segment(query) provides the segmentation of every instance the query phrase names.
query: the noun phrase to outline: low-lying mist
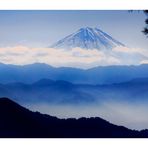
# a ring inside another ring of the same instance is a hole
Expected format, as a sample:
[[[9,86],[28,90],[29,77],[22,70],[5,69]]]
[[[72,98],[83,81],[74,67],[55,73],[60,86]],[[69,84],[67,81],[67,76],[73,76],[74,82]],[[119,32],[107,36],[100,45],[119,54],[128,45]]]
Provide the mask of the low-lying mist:
[[[135,104],[124,102],[117,103],[112,101],[104,103],[97,105],[98,104],[92,105],[60,105],[42,104],[26,104],[25,106],[31,110],[34,111],[39,111],[39,112],[47,114],[58,117],[59,118],[71,118],[90,117],[100,117],[112,123],[117,125],[121,125],[131,129],[138,129],[136,130],[148,129],[148,115],[147,117],[148,109],[147,104],[143,104],[135,103]]]

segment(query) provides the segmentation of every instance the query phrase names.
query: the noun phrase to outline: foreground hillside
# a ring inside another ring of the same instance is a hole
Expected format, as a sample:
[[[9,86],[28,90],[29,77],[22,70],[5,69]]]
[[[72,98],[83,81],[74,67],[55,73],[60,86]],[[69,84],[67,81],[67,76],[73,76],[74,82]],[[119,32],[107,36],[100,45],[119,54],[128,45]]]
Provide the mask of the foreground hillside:
[[[61,138],[69,138],[73,137],[78,138],[93,138],[98,137],[102,138],[105,137],[109,138],[113,138],[117,137],[118,138],[125,137],[129,138],[136,137],[148,137],[148,135],[147,130],[141,131],[137,131],[131,130],[121,126],[117,126],[110,123],[98,117],[94,118],[90,118],[70,119],[58,119],[58,118],[47,115],[41,114],[38,112],[33,112],[28,110],[7,98],[0,98],[0,137],[4,138],[5,137],[19,138],[24,137],[28,138],[31,137],[41,137],[39,138],[47,137],[52,138],[56,137]]]

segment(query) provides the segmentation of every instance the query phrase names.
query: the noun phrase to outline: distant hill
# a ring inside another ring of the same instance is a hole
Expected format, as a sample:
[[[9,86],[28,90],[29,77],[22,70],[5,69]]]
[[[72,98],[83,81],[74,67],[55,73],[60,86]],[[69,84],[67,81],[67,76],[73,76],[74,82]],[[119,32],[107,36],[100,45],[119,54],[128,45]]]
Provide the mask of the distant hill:
[[[3,138],[7,137],[8,138],[62,138],[129,138],[148,137],[148,133],[147,130],[140,131],[140,132],[135,130],[131,130],[122,126],[118,126],[110,123],[98,117],[94,118],[90,118],[70,119],[58,119],[58,118],[43,114],[41,114],[38,112],[33,112],[19,105],[11,100],[7,98],[0,98],[0,137]]]
[[[133,80],[131,79],[147,77],[148,75],[148,64],[136,66],[111,66],[97,67],[86,70],[74,68],[63,67],[57,68],[49,66],[49,65],[38,63],[27,65],[22,66],[12,65],[8,65],[0,63],[0,83],[20,82],[25,83],[33,83],[40,80],[40,79],[44,79],[59,80],[68,81],[72,83],[79,84],[107,84],[118,83]]]
[[[127,82],[110,84],[100,85],[77,84],[74,84],[66,81],[58,80],[60,81],[55,81],[48,79],[42,79],[34,83],[30,84],[21,83],[17,82],[16,83],[0,84],[0,97],[8,97],[20,103],[43,103],[58,104],[85,105],[97,103],[99,104],[105,102],[110,101],[114,101],[119,102],[124,101],[132,103],[142,103],[147,102],[148,104],[148,90],[147,92],[148,84],[148,78],[137,78]]]

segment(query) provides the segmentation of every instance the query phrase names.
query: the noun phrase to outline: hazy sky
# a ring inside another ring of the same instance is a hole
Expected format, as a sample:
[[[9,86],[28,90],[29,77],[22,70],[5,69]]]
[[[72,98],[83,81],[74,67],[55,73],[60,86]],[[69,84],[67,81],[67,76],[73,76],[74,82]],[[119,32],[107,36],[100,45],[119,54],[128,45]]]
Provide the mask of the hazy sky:
[[[97,27],[101,29],[123,43],[130,47],[139,48],[147,48],[147,38],[143,35],[141,31],[145,25],[144,22],[145,18],[146,18],[143,12],[138,12],[130,13],[127,11],[27,11],[15,11],[0,11],[0,46],[12,46],[23,45],[33,47],[46,47],[60,39],[76,31],[80,28],[88,26],[91,27]]]

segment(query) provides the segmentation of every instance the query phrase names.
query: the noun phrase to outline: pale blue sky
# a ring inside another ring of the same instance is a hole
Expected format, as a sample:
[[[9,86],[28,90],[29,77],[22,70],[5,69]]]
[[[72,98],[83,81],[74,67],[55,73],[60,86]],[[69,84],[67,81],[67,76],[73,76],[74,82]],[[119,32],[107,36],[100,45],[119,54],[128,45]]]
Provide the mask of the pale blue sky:
[[[148,46],[147,42],[148,40],[142,33],[141,31],[145,25],[144,21],[146,17],[143,12],[139,12],[129,13],[127,10],[123,11],[83,11],[44,11],[15,11],[0,11],[0,46],[6,46],[25,45],[33,47],[46,47],[60,39],[76,31],[80,28],[88,26],[91,27],[97,27],[101,29],[123,43],[130,47],[143,48],[147,48]]]

